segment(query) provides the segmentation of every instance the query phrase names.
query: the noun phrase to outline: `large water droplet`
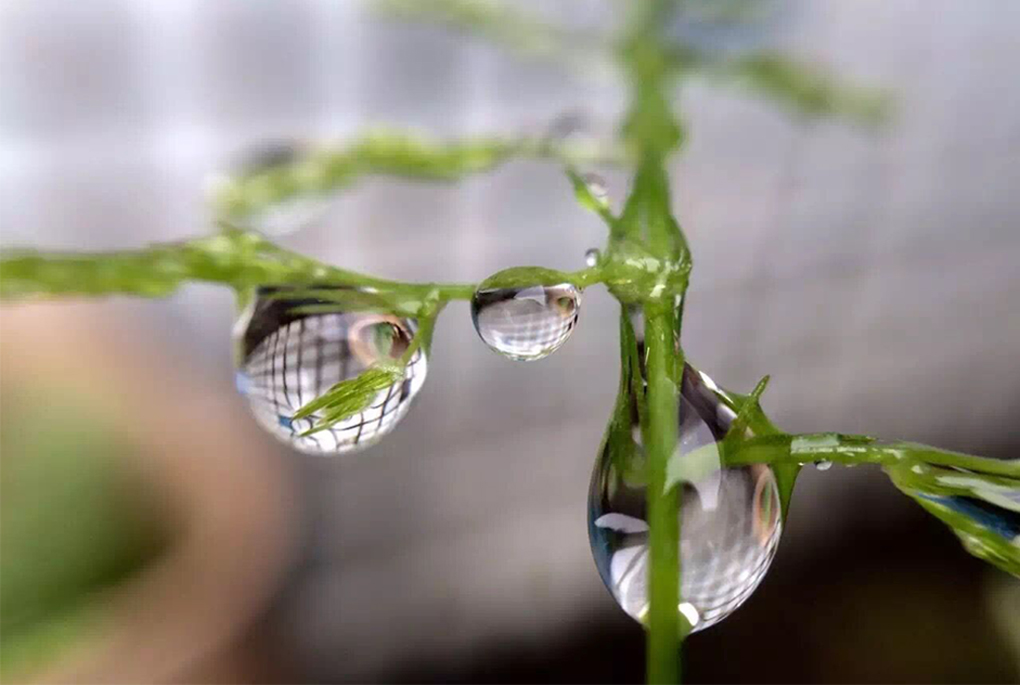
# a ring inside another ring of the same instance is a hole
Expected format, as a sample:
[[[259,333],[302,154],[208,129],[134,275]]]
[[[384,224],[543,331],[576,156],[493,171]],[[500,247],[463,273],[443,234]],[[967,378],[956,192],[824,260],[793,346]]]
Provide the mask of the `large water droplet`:
[[[779,492],[773,470],[765,464],[723,469],[717,444],[725,435],[735,415],[734,403],[705,376],[687,365],[683,376],[677,448],[669,464],[670,477],[679,483],[681,532],[680,611],[697,632],[722,620],[746,601],[765,576],[777,547],[782,527]],[[648,611],[648,532],[643,452],[639,430],[625,429],[610,436],[596,464],[589,494],[589,533],[594,557],[602,579],[623,609],[640,622]],[[632,405],[632,422],[636,425],[637,409]]]
[[[497,288],[480,288],[474,294],[471,307],[475,328],[482,339],[491,349],[514,360],[531,361],[544,358],[563,345],[576,326],[581,298],[580,290],[568,282],[555,285],[537,285],[529,287]]]
[[[426,377],[427,359],[421,348],[412,355],[407,365],[404,379],[379,392],[366,409],[326,430],[306,436],[300,435],[318,422],[320,414],[301,419],[291,418],[298,409],[322,394],[338,382],[356,377],[377,361],[398,358],[407,350],[416,331],[416,322],[381,311],[340,311],[325,313],[307,313],[330,304],[327,300],[303,296],[287,297],[287,289],[264,287],[259,290],[237,326],[239,367],[237,378],[238,389],[247,399],[258,423],[277,438],[305,453],[350,453],[370,446],[392,431],[404,416]]]

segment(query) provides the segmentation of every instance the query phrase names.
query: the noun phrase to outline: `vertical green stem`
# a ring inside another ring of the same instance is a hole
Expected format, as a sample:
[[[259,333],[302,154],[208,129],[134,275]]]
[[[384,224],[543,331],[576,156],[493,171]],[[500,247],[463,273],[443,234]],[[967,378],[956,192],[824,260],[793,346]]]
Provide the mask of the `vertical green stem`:
[[[647,491],[648,522],[650,529],[650,569],[649,576],[650,602],[648,619],[647,664],[647,679],[649,683],[678,683],[680,674],[679,575],[679,546],[680,524],[678,489],[667,487],[666,475],[668,461],[676,448],[678,427],[678,395],[675,381],[677,364],[683,365],[674,348],[675,315],[672,308],[649,303],[645,308],[645,339],[648,386],[647,391],[648,442],[647,449],[649,484]]]
[[[649,483],[647,498],[650,547],[648,631],[646,676],[649,683],[679,683],[681,634],[679,611],[680,562],[679,555],[680,524],[679,491],[666,485],[667,464],[677,445],[680,376],[683,368],[683,355],[678,343],[679,315],[675,290],[644,302],[647,389],[644,427]],[[627,66],[631,82],[631,104],[622,132],[639,159],[639,168],[620,222],[620,233],[632,239],[644,240],[649,251],[665,265],[690,264],[686,242],[671,212],[666,159],[678,146],[682,135],[670,102],[671,75],[665,55],[663,30],[679,4],[674,0],[647,0],[633,3],[630,23],[621,47],[621,62]]]

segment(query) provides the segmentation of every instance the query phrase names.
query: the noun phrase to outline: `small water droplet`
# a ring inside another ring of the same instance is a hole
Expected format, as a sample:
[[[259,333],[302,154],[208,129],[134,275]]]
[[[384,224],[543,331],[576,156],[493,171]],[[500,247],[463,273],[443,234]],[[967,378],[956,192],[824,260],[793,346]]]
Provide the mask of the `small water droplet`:
[[[589,114],[578,110],[564,112],[556,117],[549,125],[546,134],[547,138],[555,142],[563,143],[589,134],[592,125]]]
[[[724,619],[746,601],[765,576],[777,548],[782,530],[781,506],[776,478],[770,466],[759,464],[723,469],[717,446],[735,416],[735,408],[722,392],[713,390],[700,373],[686,365],[683,377],[677,451],[670,461],[670,470],[679,472],[681,535],[680,611],[697,632]],[[594,557],[602,579],[623,609],[640,622],[648,607],[648,526],[646,521],[644,455],[639,432],[623,424],[607,443],[596,464],[589,493],[589,534]],[[631,413],[633,422],[637,415],[636,408]]]
[[[416,331],[416,322],[381,311],[338,311],[326,313],[308,313],[309,309],[337,305],[329,299],[298,295],[287,298],[287,288],[261,287],[238,323],[236,330],[239,364],[237,375],[237,389],[246,397],[257,422],[277,438],[302,452],[318,454],[352,453],[374,444],[394,429],[410,408],[411,402],[423,385],[427,370],[427,358],[420,348],[410,358],[403,380],[379,392],[366,409],[326,430],[307,436],[300,436],[321,418],[320,413],[301,419],[291,418],[298,409],[322,394],[336,383],[358,376],[378,360],[399,358],[408,348]],[[321,291],[350,291],[344,288],[329,288]]]
[[[815,462],[815,468],[819,471],[825,471],[829,470],[832,466],[833,462],[825,460]]]
[[[586,185],[590,194],[596,199],[604,204],[608,199],[608,189],[604,178],[598,174],[594,173],[584,173],[582,178]]]
[[[278,236],[294,233],[322,217],[330,206],[328,200],[323,194],[312,192],[316,182],[308,177],[315,169],[301,167],[301,160],[308,153],[304,145],[291,141],[276,141],[256,148],[244,156],[238,166],[237,172],[239,177],[258,178],[268,180],[273,172],[292,173],[307,183],[311,181],[312,188],[299,196],[274,202],[260,203],[256,209],[234,220],[241,226],[267,235]],[[267,187],[266,192],[272,191]]]
[[[576,326],[581,298],[580,291],[572,284],[564,283],[556,285],[536,285],[532,287],[479,289],[472,298],[472,316],[477,333],[491,349],[511,359],[519,361],[532,361],[546,357],[563,345]]]
[[[585,262],[588,267],[596,267],[601,257],[600,251],[596,248],[590,248],[585,253]]]

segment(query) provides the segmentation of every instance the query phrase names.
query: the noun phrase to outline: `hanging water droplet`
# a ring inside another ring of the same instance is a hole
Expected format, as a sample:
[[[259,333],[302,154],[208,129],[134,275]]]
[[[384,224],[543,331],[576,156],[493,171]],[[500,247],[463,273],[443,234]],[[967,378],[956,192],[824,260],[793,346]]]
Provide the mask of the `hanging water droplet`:
[[[728,394],[705,382],[706,377],[687,365],[683,375],[677,449],[669,463],[669,474],[680,489],[681,540],[680,610],[696,632],[721,621],[746,601],[766,574],[777,547],[782,529],[781,506],[775,475],[769,466],[760,464],[723,469],[717,443],[724,437],[736,413]],[[648,610],[648,525],[646,521],[646,482],[640,432],[627,425],[614,426],[595,467],[589,495],[589,535],[595,561],[603,581],[625,611],[640,622]],[[630,424],[637,421],[637,404],[631,397]]]
[[[819,471],[825,471],[829,470],[832,466],[833,462],[825,460],[815,462],[815,468]]]
[[[594,173],[584,173],[582,178],[588,189],[592,197],[604,204],[608,201],[608,189],[604,178],[598,174]]]
[[[565,112],[556,117],[549,125],[545,136],[553,142],[565,143],[591,134],[592,123],[590,115],[584,111],[575,110]]]
[[[277,438],[306,453],[350,453],[370,446],[392,431],[407,412],[413,399],[424,383],[428,361],[421,348],[412,355],[406,367],[404,379],[379,392],[364,410],[326,430],[306,436],[300,435],[313,427],[322,416],[318,413],[302,419],[292,419],[296,411],[341,381],[356,377],[377,361],[400,358],[407,350],[416,331],[416,322],[381,311],[340,311],[321,313],[323,308],[342,307],[325,296],[329,292],[352,292],[344,288],[318,289],[324,296],[318,297],[297,294],[288,298],[286,288],[264,287],[259,289],[236,329],[239,363],[237,389],[247,398],[257,422]]]
[[[268,235],[278,236],[294,233],[320,218],[330,206],[327,197],[314,190],[318,179],[308,177],[315,174],[317,170],[311,162],[302,167],[301,160],[308,152],[299,142],[283,141],[267,144],[248,153],[237,166],[237,177],[250,179],[246,185],[248,194],[254,193],[254,209],[234,219],[239,226]],[[272,201],[273,186],[277,174],[289,174],[310,187],[290,198]],[[268,198],[262,201],[256,196],[262,191]]]
[[[474,324],[480,337],[491,349],[513,360],[530,361],[544,358],[563,345],[576,326],[581,298],[580,290],[568,283],[522,287],[487,287],[484,282],[473,295],[471,307]],[[486,281],[498,280],[500,273]]]
[[[585,253],[585,262],[588,267],[596,267],[601,257],[600,251],[596,248],[590,248]]]

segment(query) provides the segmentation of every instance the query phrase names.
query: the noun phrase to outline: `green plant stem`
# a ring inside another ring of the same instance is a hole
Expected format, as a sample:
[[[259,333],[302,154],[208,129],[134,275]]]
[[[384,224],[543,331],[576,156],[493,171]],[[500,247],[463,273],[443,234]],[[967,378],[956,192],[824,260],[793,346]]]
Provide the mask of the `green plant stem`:
[[[679,344],[680,311],[690,266],[688,245],[671,213],[668,176],[664,168],[667,157],[680,143],[681,133],[670,103],[669,83],[671,72],[663,31],[677,5],[673,0],[645,0],[633,3],[630,20],[620,47],[620,61],[628,69],[631,85],[631,103],[624,125],[624,137],[639,163],[633,189],[618,223],[612,225],[611,239],[618,244],[643,240],[655,266],[653,281],[643,283],[647,388],[646,436],[648,473],[647,506],[650,546],[648,637],[646,651],[646,678],[649,683],[679,683],[681,632],[679,610],[680,563],[679,552],[680,526],[679,491],[667,482],[667,465],[677,446],[680,377],[683,366],[683,354]],[[627,297],[626,290],[610,283],[615,295]],[[612,243],[610,253],[620,253]]]
[[[829,461],[846,465],[867,463],[895,467],[912,462],[916,462],[939,466],[953,467],[985,474],[1020,478],[1020,459],[1004,460],[985,458],[936,448],[918,443],[879,441],[871,437],[830,433],[796,435],[782,434],[751,438],[736,445],[734,449],[727,450],[725,458],[728,467],[757,463],[784,464]]]
[[[667,465],[677,445],[678,417],[678,399],[675,378],[677,364],[683,365],[674,349],[675,318],[670,308],[653,303],[645,306],[645,341],[647,373],[648,471],[647,505],[650,534],[649,612],[647,622],[649,632],[647,644],[647,680],[651,683],[672,683],[678,681],[680,672],[679,654],[679,547],[680,525],[678,488],[667,485]]]

